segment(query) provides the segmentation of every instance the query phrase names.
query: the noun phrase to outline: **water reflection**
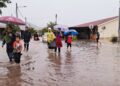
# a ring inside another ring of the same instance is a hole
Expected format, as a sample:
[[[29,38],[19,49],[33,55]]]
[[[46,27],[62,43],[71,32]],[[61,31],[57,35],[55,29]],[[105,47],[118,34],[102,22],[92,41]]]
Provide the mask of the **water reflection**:
[[[72,51],[67,50],[65,54],[65,62],[64,69],[65,79],[67,79],[67,81],[69,77],[69,80],[73,78],[74,74],[75,76],[75,71],[73,59],[74,57],[72,55]]]
[[[65,63],[67,65],[72,65],[73,64],[72,59],[71,51],[72,53],[72,51],[67,50],[65,56],[66,56]]]
[[[58,55],[55,53],[48,53],[48,60],[49,58],[50,62],[55,63],[52,65],[56,66],[54,65],[58,66],[61,65],[61,55],[59,53]]]
[[[8,66],[0,70],[4,70],[7,72],[2,75],[3,72],[0,72],[1,73],[0,82],[0,86],[120,86],[120,45],[114,44],[103,44],[102,46],[98,46],[97,48],[96,44],[87,42],[83,43],[80,43],[80,45],[74,46],[73,44],[72,51],[67,50],[66,47],[63,47],[61,53],[62,54],[55,53],[52,51],[51,50],[47,52],[47,48],[44,47],[46,46],[41,46],[37,47],[39,51],[37,51],[29,54],[33,57],[30,61],[26,62],[28,64],[23,65],[22,68],[22,75],[21,72],[21,67],[19,66]],[[28,61],[27,56],[26,58],[24,54],[23,58],[24,56]],[[35,44],[31,45],[34,46]],[[34,69],[35,67],[35,71]]]
[[[61,54],[56,55],[58,54],[54,53],[52,53],[48,52],[48,60],[49,58],[51,68],[53,68],[55,72],[55,75],[61,75],[62,74],[61,71]]]
[[[119,70],[120,66],[120,44],[117,44],[116,48],[113,49],[115,49],[115,53],[114,56],[115,54],[114,61],[114,69],[113,67],[114,75],[114,83],[115,81],[114,85],[119,86],[120,86],[120,75],[119,77],[120,73],[120,68]]]
[[[6,86],[21,86],[21,67],[19,66],[10,66],[12,67],[7,67],[8,71],[7,77],[9,78],[6,80]]]

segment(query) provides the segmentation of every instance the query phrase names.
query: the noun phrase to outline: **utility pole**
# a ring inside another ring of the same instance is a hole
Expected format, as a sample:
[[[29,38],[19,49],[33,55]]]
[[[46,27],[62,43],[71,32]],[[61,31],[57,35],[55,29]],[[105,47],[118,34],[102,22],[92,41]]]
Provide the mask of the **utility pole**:
[[[27,18],[25,16],[25,23],[27,27]]]
[[[16,2],[16,18],[18,18],[18,4]]]
[[[56,13],[55,18],[55,24],[57,24],[58,15]]]
[[[16,4],[16,18],[18,18],[19,17],[18,12],[19,8],[24,8],[28,6],[18,6],[17,2]]]

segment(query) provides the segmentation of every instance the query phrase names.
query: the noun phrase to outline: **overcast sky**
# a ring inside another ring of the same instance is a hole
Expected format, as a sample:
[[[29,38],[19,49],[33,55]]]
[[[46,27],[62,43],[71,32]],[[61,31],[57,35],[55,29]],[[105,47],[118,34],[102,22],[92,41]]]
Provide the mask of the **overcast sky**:
[[[58,16],[58,23],[61,24],[71,26],[77,25],[82,23],[91,21],[103,18],[109,17],[116,16],[118,15],[119,1],[120,0],[11,0],[12,2],[12,4],[10,4],[9,3],[8,8],[3,9],[3,14],[4,16],[8,15],[8,16],[12,15],[15,16],[15,3],[17,2],[19,6],[28,6],[25,8],[20,8],[21,14],[22,12],[23,17],[22,17],[20,13],[19,14],[19,18],[20,18],[27,17],[27,21],[28,21],[38,26],[42,27],[46,25],[49,21],[55,21],[55,15],[57,12]]]

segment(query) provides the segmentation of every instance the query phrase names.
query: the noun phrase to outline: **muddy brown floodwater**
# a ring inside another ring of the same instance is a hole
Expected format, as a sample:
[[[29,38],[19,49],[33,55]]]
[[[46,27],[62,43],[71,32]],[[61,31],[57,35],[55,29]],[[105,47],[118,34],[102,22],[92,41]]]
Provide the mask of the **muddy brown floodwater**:
[[[43,42],[38,42],[32,41],[30,45],[30,51],[28,52],[23,52],[21,65],[19,66],[15,64],[12,64],[8,63],[8,59],[6,54],[5,52],[5,48],[0,48],[0,86],[120,86],[120,44],[104,43],[98,47],[96,47],[96,44],[88,42],[77,42],[73,44],[73,46],[72,51],[67,50],[64,43],[64,48],[63,46],[62,50],[61,54],[56,53],[55,55],[54,51],[47,50],[47,45],[42,43]]]

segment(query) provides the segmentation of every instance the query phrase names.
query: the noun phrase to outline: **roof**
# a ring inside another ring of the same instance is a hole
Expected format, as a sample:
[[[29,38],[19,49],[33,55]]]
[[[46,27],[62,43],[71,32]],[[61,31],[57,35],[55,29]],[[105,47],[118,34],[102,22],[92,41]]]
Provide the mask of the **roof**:
[[[89,27],[89,25],[97,26],[104,23],[115,19],[119,17],[117,16],[113,17],[108,18],[95,21],[82,24],[75,26],[76,27]]]

